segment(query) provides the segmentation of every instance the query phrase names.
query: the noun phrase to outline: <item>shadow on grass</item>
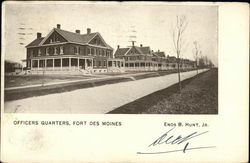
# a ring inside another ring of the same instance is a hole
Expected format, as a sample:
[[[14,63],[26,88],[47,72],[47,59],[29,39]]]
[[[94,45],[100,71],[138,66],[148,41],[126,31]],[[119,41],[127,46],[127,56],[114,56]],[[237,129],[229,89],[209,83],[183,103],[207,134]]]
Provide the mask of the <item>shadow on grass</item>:
[[[153,114],[158,114],[160,113],[152,112],[148,109],[150,108],[158,106],[159,102],[163,101],[167,99],[174,94],[179,94],[178,91],[178,83],[162,90],[160,90],[149,95],[145,96],[130,103],[124,105],[118,108],[107,113],[108,114]],[[204,72],[197,75],[193,77],[182,81],[181,83],[183,88],[188,85],[193,81],[196,79],[200,80],[199,79],[206,74],[211,73],[209,72],[215,70],[210,70],[210,71]],[[174,100],[178,103],[178,101]],[[218,79],[219,78],[215,79],[218,80]],[[182,102],[185,103],[185,101]]]

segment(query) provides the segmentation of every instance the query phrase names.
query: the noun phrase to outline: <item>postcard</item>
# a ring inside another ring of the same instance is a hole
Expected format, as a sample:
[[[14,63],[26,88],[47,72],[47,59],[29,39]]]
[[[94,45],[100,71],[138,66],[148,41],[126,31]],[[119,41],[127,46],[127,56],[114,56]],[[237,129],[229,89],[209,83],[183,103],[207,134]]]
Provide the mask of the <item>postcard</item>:
[[[173,2],[140,2],[42,1],[7,1],[2,4],[1,88],[1,162],[144,162],[248,162],[249,80],[249,5],[245,3]]]

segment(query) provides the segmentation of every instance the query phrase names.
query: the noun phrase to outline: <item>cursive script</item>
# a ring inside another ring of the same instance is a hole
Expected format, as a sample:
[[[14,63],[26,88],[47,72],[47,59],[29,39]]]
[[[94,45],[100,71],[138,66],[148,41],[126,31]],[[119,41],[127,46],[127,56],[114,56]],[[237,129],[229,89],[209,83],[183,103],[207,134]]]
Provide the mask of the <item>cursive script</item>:
[[[177,137],[170,133],[170,132],[174,130],[175,127],[166,132],[161,136],[151,143],[148,147],[160,146],[161,145],[183,145],[183,148],[179,149],[166,151],[156,152],[137,152],[137,154],[159,154],[175,152],[181,152],[185,153],[188,150],[200,149],[209,148],[213,148],[216,146],[205,146],[193,147],[189,147],[190,145],[190,140],[195,138],[196,137],[203,135],[207,133],[208,133],[208,131],[202,132],[194,132],[189,134],[185,136],[180,135],[178,136]]]

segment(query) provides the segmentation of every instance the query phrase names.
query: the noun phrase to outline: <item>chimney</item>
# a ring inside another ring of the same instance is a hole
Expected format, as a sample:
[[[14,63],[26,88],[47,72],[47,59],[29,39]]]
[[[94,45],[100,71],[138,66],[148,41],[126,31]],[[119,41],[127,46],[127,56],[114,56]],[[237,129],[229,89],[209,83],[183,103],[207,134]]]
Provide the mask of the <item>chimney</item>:
[[[141,45],[140,43],[140,47],[143,47],[142,43]]]
[[[37,33],[37,39],[40,38],[41,38],[42,34],[41,33]]]
[[[132,41],[132,46],[134,46],[134,41]]]
[[[151,52],[154,52],[152,49]]]
[[[80,30],[76,30],[75,32],[79,34],[80,34]]]
[[[120,47],[120,45],[117,45],[117,49],[121,48]]]
[[[61,25],[59,24],[57,24],[57,29],[60,29],[61,27]]]
[[[160,50],[157,51],[160,52]]]
[[[90,34],[91,32],[91,28],[87,28],[87,34]]]

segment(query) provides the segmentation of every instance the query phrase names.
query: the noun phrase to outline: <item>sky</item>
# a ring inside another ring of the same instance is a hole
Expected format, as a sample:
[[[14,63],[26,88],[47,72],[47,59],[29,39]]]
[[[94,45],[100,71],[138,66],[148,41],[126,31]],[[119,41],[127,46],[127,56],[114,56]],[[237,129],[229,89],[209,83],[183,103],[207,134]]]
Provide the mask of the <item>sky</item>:
[[[200,45],[202,51],[202,55],[207,56],[217,67],[218,63],[217,33],[218,19],[218,12],[216,6],[188,5],[169,5],[166,3],[151,3],[147,2],[141,3],[115,2],[111,3],[105,2],[99,3],[95,2],[87,3],[74,2],[62,3],[29,3],[8,3],[4,5],[5,9],[4,22],[4,35],[5,59],[11,60],[19,62],[26,57],[26,51],[25,46],[31,42],[36,38],[36,33],[40,32],[44,38],[57,24],[61,24],[61,29],[74,32],[78,28],[82,34],[86,33],[86,28],[91,28],[91,32],[99,32],[107,43],[116,50],[118,44],[121,47],[126,47],[131,45],[129,36],[135,35],[135,45],[140,46],[141,43],[144,46],[148,46],[155,51],[159,50],[164,51],[166,55],[176,56],[172,39],[172,28],[176,20],[176,16],[181,15],[185,15],[188,21],[188,25],[184,33],[184,37],[187,43],[187,47],[183,52],[181,57],[194,60],[193,50],[194,46],[193,43],[196,39]]]

